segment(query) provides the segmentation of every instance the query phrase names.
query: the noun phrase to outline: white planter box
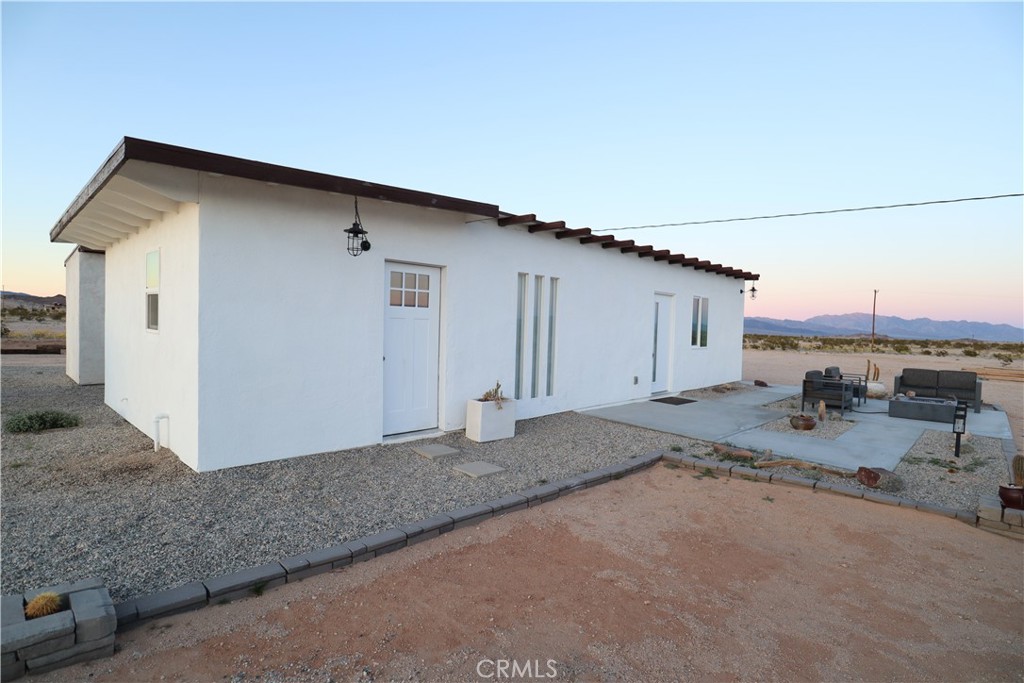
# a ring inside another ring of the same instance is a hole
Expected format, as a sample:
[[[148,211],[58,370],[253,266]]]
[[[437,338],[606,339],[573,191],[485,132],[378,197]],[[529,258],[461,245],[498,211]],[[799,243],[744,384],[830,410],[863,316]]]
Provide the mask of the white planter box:
[[[471,400],[467,402],[466,437],[477,442],[485,442],[514,437],[515,433],[516,411],[516,401],[505,398],[499,411],[494,401],[487,401]]]

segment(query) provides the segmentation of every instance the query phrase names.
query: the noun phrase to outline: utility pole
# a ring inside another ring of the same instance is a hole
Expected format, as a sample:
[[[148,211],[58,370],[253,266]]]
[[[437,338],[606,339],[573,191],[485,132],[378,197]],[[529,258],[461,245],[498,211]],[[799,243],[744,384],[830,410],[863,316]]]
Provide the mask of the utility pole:
[[[875,338],[875,324],[877,301],[877,295],[879,290],[875,289],[874,292],[872,314],[872,320],[871,343],[871,351],[874,352]]]

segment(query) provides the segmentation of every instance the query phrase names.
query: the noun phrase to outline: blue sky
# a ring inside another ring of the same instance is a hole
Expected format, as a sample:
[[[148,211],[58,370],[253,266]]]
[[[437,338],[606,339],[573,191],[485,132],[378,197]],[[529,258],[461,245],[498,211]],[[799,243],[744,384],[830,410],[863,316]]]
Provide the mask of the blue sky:
[[[45,295],[63,290],[63,260],[71,247],[48,244],[48,230],[121,138],[126,135],[498,204],[502,209],[594,229],[1022,192],[1024,89],[1021,4],[360,4],[2,4],[3,286]],[[622,236],[760,273],[759,298],[747,304],[747,314],[791,318],[870,310],[873,289],[879,289],[879,314],[1024,324],[1024,208],[1018,199],[805,218],[633,231]]]

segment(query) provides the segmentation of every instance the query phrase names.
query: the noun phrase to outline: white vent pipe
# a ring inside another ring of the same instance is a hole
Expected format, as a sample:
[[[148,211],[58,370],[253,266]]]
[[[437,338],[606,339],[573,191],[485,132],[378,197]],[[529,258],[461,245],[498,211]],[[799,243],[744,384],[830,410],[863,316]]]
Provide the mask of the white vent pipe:
[[[168,420],[168,432],[169,430],[169,415],[165,413],[161,413],[156,415],[154,419],[154,452],[159,451],[160,445],[160,421],[165,419]]]

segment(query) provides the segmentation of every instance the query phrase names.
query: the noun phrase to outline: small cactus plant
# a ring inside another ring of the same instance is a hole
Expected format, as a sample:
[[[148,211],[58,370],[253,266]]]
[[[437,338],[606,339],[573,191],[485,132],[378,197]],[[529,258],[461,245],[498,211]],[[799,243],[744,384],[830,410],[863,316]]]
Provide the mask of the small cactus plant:
[[[1019,487],[1024,487],[1024,454],[1018,453],[1013,458],[1012,462],[1013,484]]]
[[[56,592],[43,592],[38,595],[28,602],[25,608],[25,615],[27,619],[33,619],[53,614],[61,610],[61,598]]]
[[[500,381],[496,381],[495,387],[486,391],[483,395],[480,400],[486,402],[494,402],[497,409],[501,410],[503,401],[508,399],[502,394]]]

